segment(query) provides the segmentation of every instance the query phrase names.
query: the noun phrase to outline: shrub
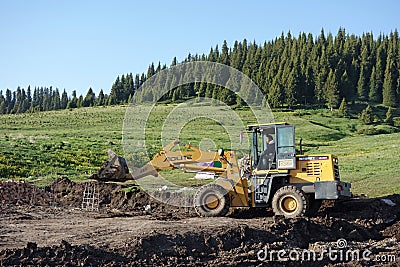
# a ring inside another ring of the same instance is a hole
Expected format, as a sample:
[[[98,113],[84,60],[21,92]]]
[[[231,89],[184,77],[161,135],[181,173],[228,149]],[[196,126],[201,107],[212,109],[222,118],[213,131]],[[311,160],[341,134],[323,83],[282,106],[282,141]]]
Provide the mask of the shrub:
[[[388,134],[395,133],[399,130],[397,128],[392,126],[386,125],[379,125],[375,127],[371,125],[369,125],[367,126],[362,127],[356,132],[359,134],[371,135],[384,134]]]
[[[400,127],[400,117],[394,117],[393,120],[393,126],[398,127]]]
[[[362,123],[366,125],[372,124],[374,118],[372,113],[372,109],[369,104],[359,115],[359,118]]]
[[[361,127],[357,132],[359,134],[371,135],[375,135],[380,133],[378,129],[377,129],[373,126],[363,126],[365,127]]]
[[[394,125],[393,116],[393,111],[391,107],[389,107],[387,113],[386,112],[386,117],[384,121],[384,122],[390,125]]]

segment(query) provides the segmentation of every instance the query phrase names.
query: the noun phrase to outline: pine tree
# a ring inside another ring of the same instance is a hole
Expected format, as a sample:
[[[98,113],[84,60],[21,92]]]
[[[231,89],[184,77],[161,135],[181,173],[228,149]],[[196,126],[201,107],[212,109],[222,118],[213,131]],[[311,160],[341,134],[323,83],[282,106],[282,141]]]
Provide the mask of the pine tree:
[[[383,104],[386,106],[395,107],[398,105],[397,102],[397,92],[396,94],[397,79],[398,71],[396,67],[395,58],[392,50],[389,50],[386,68],[385,71],[384,81],[383,86]]]
[[[220,54],[219,53],[219,49],[217,44],[214,50],[211,46],[210,52],[208,57],[208,61],[217,62],[219,58]]]
[[[49,88],[45,87],[42,92],[43,92],[42,97],[43,95],[43,100],[41,104],[41,110],[46,111],[50,110],[51,108],[51,99],[52,93]]]
[[[99,93],[99,95],[97,99],[96,104],[98,106],[104,106],[105,102],[105,98],[103,90],[101,89]]]
[[[123,98],[123,86],[121,82],[121,80],[124,80],[124,75],[122,75],[121,78],[118,76],[111,89],[109,101],[108,105],[114,105],[119,104],[122,102]]]
[[[16,94],[17,92],[15,91],[13,92],[12,93],[11,102],[9,107],[10,111],[11,114],[15,113],[15,108],[16,98],[17,100]]]
[[[178,99],[177,89],[175,89],[174,91],[173,89],[172,99],[172,103],[175,103]]]
[[[285,102],[291,109],[296,103],[296,93],[298,90],[298,82],[299,84],[298,78],[298,74],[296,70],[296,68],[293,68],[289,75],[286,86],[285,91]]]
[[[5,114],[5,98],[4,98],[2,90],[0,90],[0,114]]]
[[[95,102],[95,94],[92,89],[91,87],[90,87],[83,101],[83,106],[86,107],[94,106]]]
[[[32,96],[32,100],[31,102],[30,109],[29,107],[30,112],[34,112],[36,108],[37,104],[38,94],[37,89],[35,86],[34,91]]]
[[[372,124],[373,120],[373,118],[372,109],[369,104],[361,113],[359,116],[360,121],[364,124],[369,125],[367,124]]]
[[[152,64],[148,67],[147,75],[147,79],[151,78],[155,73],[155,70],[154,63],[150,63]]]
[[[206,86],[205,93],[205,97],[208,98],[212,98],[214,89],[214,87],[211,83],[207,83]]]
[[[73,108],[77,108],[78,107],[77,102],[78,104],[78,99],[76,94],[76,90],[75,89],[72,93],[72,97],[70,101],[68,103],[66,108],[69,109]]]
[[[61,107],[61,103],[60,96],[58,88],[57,87],[53,93],[52,100],[52,110],[59,110]]]
[[[239,70],[241,70],[242,62],[241,63],[242,53],[242,44],[237,41],[235,41],[232,53],[231,54],[231,64],[230,66]]]
[[[83,107],[83,97],[84,96],[80,95],[77,102],[77,107],[79,108]]]
[[[223,41],[223,42],[221,54],[219,62],[226,65],[230,65],[229,48],[228,48],[226,40]]]
[[[32,97],[30,85],[29,85],[27,89],[27,94],[26,92],[27,96],[27,102],[26,111],[29,110],[30,107],[32,102]]]
[[[367,81],[368,79],[366,76],[367,71],[363,65],[361,67],[359,79],[357,84],[357,88],[358,94],[360,100],[368,100],[368,96],[369,90]]]
[[[236,97],[235,93],[228,89],[224,88],[220,88],[219,93],[218,99],[222,102],[223,102],[228,105],[231,105],[236,104]]]
[[[26,112],[29,108],[30,107],[29,102],[27,95],[24,88],[23,90],[22,88],[22,113]]]
[[[240,94],[236,94],[236,106],[238,107],[242,107],[246,106],[246,102],[244,100],[241,96],[238,95]]]
[[[212,92],[212,104],[215,105],[219,105],[219,102],[217,101],[219,98],[219,93],[220,87],[218,86],[214,86],[214,88]]]
[[[206,83],[202,82],[200,83],[199,84],[199,88],[197,93],[197,97],[204,97],[205,95],[206,87],[207,87]]]
[[[340,96],[342,96],[342,97],[350,100],[354,100],[355,95],[354,90],[351,83],[349,76],[348,78],[347,70],[345,70],[340,79]]]
[[[278,79],[274,79],[270,92],[270,93],[268,96],[268,103],[273,107],[278,107],[282,105],[283,103],[283,95],[281,86],[277,80]]]
[[[316,101],[319,104],[323,104],[323,103],[325,99],[325,89],[327,81],[328,73],[328,63],[324,52],[322,51],[321,59],[318,61],[321,61],[317,64],[318,66],[314,72],[315,74],[316,72],[315,85],[315,89],[314,89]]]
[[[377,75],[375,69],[375,67],[373,67],[371,74],[370,80],[370,84],[369,99],[371,102],[380,103],[381,103],[382,99],[382,95],[380,91],[379,93],[379,84]]]
[[[176,66],[177,64],[177,59],[175,56],[172,61],[171,66]]]
[[[125,101],[125,102],[129,103],[129,98],[133,95],[135,91],[135,87],[132,73],[128,74],[130,75],[127,75],[126,81],[124,85],[123,86],[124,95],[123,97]],[[157,69],[161,68],[159,62]]]
[[[368,46],[364,45],[361,55],[361,67],[358,80],[357,87],[358,95],[361,100],[368,100],[369,91],[369,87],[368,80],[370,76],[369,65],[370,60],[369,57]]]
[[[343,98],[338,110],[338,115],[341,117],[347,117],[349,115],[348,112],[348,108],[347,103],[345,99],[346,98]]]
[[[137,74],[136,73],[135,78],[134,87],[135,85],[134,91],[137,91],[141,85],[139,74]]]
[[[393,111],[392,107],[389,107],[386,113],[386,117],[384,121],[386,123],[390,125],[393,125],[394,124],[393,115]]]
[[[64,90],[61,97],[60,108],[62,109],[66,109],[68,102],[68,96],[66,91],[64,88]]]
[[[375,73],[371,74],[370,97],[370,101],[372,101],[378,103],[382,103],[383,99],[382,93],[383,89],[383,85],[385,69],[386,61],[386,54],[387,50],[385,47],[385,43],[381,43],[377,49],[376,56]]]
[[[44,92],[45,92],[43,87],[40,87],[40,89],[38,89],[38,111],[43,111],[44,109],[43,110],[44,100]]]
[[[325,99],[329,108],[332,110],[337,107],[339,99],[339,93],[338,84],[337,80],[336,75],[333,71],[334,70],[330,70],[325,88]]]
[[[140,83],[139,81],[140,86],[144,84],[142,83],[145,83],[146,79],[146,77],[144,73],[142,73],[140,77]]]
[[[156,69],[156,73],[159,73],[161,70],[161,62],[159,61]],[[130,77],[132,78],[132,73],[130,73]]]
[[[13,113],[22,113],[23,111],[23,104],[22,91],[20,87],[18,87],[16,92],[15,103],[13,110]]]

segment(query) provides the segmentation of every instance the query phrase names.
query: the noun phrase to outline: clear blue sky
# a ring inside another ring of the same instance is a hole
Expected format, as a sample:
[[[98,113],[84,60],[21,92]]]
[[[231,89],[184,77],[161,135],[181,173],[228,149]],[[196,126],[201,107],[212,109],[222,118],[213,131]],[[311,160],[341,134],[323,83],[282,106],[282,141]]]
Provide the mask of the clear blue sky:
[[[316,37],[324,27],[325,32],[337,33],[339,27],[344,27],[347,33],[361,35],[366,32],[372,32],[376,36],[380,33],[388,34],[400,26],[400,2],[396,0],[385,1],[355,0],[305,1],[184,1],[60,0],[0,0],[0,87],[3,91],[7,88],[14,90],[19,86],[51,86],[66,89],[68,93],[77,90],[79,94],[85,94],[90,86],[97,93],[103,88],[107,94],[117,75],[131,72],[135,74],[145,72],[151,62],[169,65],[175,55],[180,62],[188,53],[197,54],[208,53],[211,46],[221,45],[225,38],[231,47],[234,41],[246,39],[260,44],[290,31],[296,37],[300,32],[311,33]]]

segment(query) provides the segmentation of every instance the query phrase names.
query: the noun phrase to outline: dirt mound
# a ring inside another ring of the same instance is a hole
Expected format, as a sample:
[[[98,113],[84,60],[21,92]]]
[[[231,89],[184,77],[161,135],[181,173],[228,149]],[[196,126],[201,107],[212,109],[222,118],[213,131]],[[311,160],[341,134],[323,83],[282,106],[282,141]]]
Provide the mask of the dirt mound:
[[[183,208],[167,203],[175,203],[182,199],[187,199],[185,193],[161,191],[155,191],[152,196],[138,189],[133,189],[125,185],[119,185],[114,183],[92,182],[76,183],[67,178],[59,178],[46,188],[46,191],[53,194],[55,203],[67,207],[73,207],[80,208],[82,203],[85,187],[95,188],[98,193],[99,203],[99,211],[104,212],[123,213],[127,215],[141,215],[150,214],[159,219],[177,219],[195,215],[192,209]],[[190,204],[185,203],[190,206]]]
[[[339,201],[325,201],[323,206],[319,210],[323,212],[319,214],[330,214],[341,218],[350,220],[355,219],[370,219],[376,221],[380,219],[385,220],[394,220],[393,214],[391,214],[394,208],[397,210],[400,205],[400,194],[395,194],[393,195],[376,198],[354,198],[349,200]]]
[[[88,245],[74,246],[63,240],[59,246],[42,247],[38,248],[37,244],[30,241],[24,249],[7,249],[0,252],[0,265],[3,266],[97,266],[102,265],[115,266],[120,265],[116,263],[127,263],[129,260],[115,253],[105,251],[101,249]]]
[[[154,218],[163,220],[172,219],[180,219],[188,217],[196,216],[193,208],[186,208],[168,204],[171,202],[176,203],[180,199],[186,199],[184,193],[159,192],[157,191],[150,195],[143,191],[135,193],[127,193],[122,190],[114,190],[111,198],[111,202],[109,206],[111,209],[120,211],[134,215],[142,215],[151,214]]]
[[[44,191],[26,181],[17,181],[11,180],[9,181],[0,181],[0,203],[3,204],[31,205],[48,205],[52,200],[51,194]]]
[[[77,183],[65,177],[56,180],[50,185],[45,188],[45,190],[53,194],[55,202],[63,206],[76,207],[81,207],[84,191],[86,186],[96,186],[96,192],[99,193],[99,205],[103,205],[110,204],[113,191],[121,189],[117,184],[109,183],[110,184],[102,183],[90,183],[92,182]]]
[[[184,192],[178,192],[156,191],[150,196],[137,188],[136,190],[124,185],[119,185],[114,183],[94,182],[89,182],[77,183],[65,177],[56,180],[51,184],[42,189],[26,181],[0,181],[0,205],[7,205],[13,204],[22,205],[33,205],[52,206],[81,208],[85,189],[89,186],[92,190],[95,187],[98,197],[99,210],[102,212],[130,213],[126,215],[137,215],[152,214],[155,218],[166,219],[177,219],[190,216],[194,216],[194,212],[190,209],[176,207],[181,199],[186,201],[184,204],[187,206],[192,204],[187,202],[187,198]]]
[[[398,220],[398,221],[386,228],[382,231],[383,236],[386,237],[395,237],[399,242],[400,240],[400,220]]]

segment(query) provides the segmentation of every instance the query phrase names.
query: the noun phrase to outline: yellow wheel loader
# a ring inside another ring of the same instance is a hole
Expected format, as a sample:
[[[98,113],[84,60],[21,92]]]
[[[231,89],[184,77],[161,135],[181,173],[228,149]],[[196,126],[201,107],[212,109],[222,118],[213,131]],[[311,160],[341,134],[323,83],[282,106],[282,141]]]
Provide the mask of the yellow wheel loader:
[[[337,157],[331,154],[303,155],[300,143],[300,155],[296,155],[294,126],[284,122],[282,123],[249,125],[247,129],[251,133],[252,145],[250,160],[251,167],[247,173],[242,173],[238,165],[235,152],[221,149],[216,152],[205,151],[177,141],[172,142],[156,155],[152,160],[142,167],[135,169],[130,174],[123,158],[115,154],[110,153],[110,159],[93,179],[104,181],[117,181],[136,180],[149,175],[157,176],[160,170],[179,168],[185,170],[213,172],[217,178],[212,182],[199,188],[194,196],[194,207],[199,216],[225,216],[231,208],[245,207],[254,208],[272,207],[274,214],[291,218],[310,214],[318,209],[322,200],[329,199],[333,200],[351,197],[351,184],[340,180],[338,161]],[[186,151],[171,151],[177,145],[185,146]]]

